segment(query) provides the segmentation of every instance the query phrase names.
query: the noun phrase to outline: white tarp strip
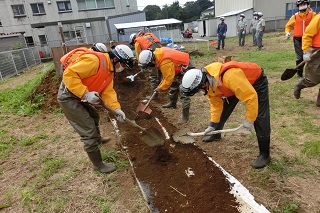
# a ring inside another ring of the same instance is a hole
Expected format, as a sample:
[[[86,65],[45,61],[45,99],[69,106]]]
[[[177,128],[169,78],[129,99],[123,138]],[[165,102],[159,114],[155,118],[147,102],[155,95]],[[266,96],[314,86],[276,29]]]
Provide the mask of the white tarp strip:
[[[153,26],[164,25],[171,24],[182,23],[182,21],[176,19],[170,18],[172,19],[165,19],[149,21],[136,22],[126,23],[114,24],[117,29],[123,29],[139,27],[146,27]]]

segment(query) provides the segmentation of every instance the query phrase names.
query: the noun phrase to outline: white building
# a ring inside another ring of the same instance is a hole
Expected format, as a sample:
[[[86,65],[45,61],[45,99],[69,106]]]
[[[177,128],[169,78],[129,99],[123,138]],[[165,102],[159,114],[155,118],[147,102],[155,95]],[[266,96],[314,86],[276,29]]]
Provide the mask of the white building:
[[[0,0],[0,33],[24,32],[26,44],[30,46],[37,45],[46,46],[50,47],[55,46],[60,46],[64,38],[66,45],[83,43],[106,42],[112,40],[118,41],[118,32],[114,25],[116,23],[142,21],[146,20],[144,12],[138,11],[136,0],[46,0],[42,1],[36,0]]]

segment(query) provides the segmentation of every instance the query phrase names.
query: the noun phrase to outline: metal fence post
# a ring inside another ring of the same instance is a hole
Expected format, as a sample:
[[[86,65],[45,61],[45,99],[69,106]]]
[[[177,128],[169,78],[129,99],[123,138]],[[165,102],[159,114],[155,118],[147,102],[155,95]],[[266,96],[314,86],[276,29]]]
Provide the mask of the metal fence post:
[[[19,75],[16,64],[14,60],[12,52],[10,52],[11,56],[14,66],[15,72],[16,70],[16,75]]]

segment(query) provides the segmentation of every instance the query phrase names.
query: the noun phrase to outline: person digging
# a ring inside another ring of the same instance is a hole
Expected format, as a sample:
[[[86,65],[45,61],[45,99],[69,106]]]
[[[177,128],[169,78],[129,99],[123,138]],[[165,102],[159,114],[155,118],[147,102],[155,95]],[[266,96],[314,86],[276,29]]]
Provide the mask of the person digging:
[[[252,162],[251,166],[256,169],[265,167],[271,160],[270,153],[270,132],[271,134],[270,120],[268,86],[268,81],[261,67],[254,63],[230,61],[225,63],[217,62],[208,65],[201,70],[197,69],[191,69],[184,75],[180,89],[183,94],[187,96],[192,96],[199,91],[202,94],[207,95],[210,102],[210,107],[211,117],[209,126],[205,129],[205,135],[213,131],[223,129],[225,123],[235,108],[239,101],[246,103],[246,114],[243,126],[249,130],[254,126],[256,133],[260,152],[258,158]],[[207,135],[203,138],[203,142],[211,142],[221,138],[221,134]]]
[[[108,142],[111,138],[102,138],[99,129],[99,113],[93,105],[100,104],[100,98],[116,112],[118,121],[124,121],[126,118],[125,113],[121,110],[121,106],[117,99],[117,95],[113,87],[114,74],[113,76],[114,67],[118,71],[122,70],[126,67],[131,68],[135,59],[131,50],[127,45],[118,45],[114,47],[108,53],[106,46],[101,43],[97,43],[89,50],[81,48],[83,52],[75,59],[71,61],[66,60],[72,58],[68,53],[59,60],[65,68],[63,72],[62,79],[58,92],[58,101],[65,116],[76,132],[80,135],[80,139],[83,143],[84,149],[93,165],[94,169],[103,173],[112,173],[116,168],[112,165],[103,163],[99,145],[102,143]]]
[[[156,48],[154,52],[148,50],[144,50],[140,53],[139,58],[139,66],[143,69],[150,67],[156,67],[161,71],[162,75],[162,80],[159,86],[154,91],[160,92],[165,91],[169,89],[169,96],[170,102],[162,106],[164,108],[176,108],[179,94],[179,86],[181,82],[183,76],[189,69],[193,68],[190,58],[189,53],[182,52],[177,50],[164,47]],[[190,98],[180,93],[182,104],[182,116],[178,123],[178,124],[182,124],[186,123],[189,119]]]

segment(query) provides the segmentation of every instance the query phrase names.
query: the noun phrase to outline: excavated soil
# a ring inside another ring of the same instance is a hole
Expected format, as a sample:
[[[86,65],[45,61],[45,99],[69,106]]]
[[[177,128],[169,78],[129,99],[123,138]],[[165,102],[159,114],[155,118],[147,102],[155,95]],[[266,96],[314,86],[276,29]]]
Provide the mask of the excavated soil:
[[[118,123],[121,134],[121,149],[125,148],[133,166],[135,174],[146,198],[151,212],[182,212],[186,213],[221,212],[239,212],[236,198],[230,193],[231,187],[222,171],[214,165],[200,148],[194,144],[185,144],[175,143],[171,138],[165,140],[164,146],[156,147],[150,147],[142,140],[141,136],[142,132],[137,128],[125,123]],[[136,109],[139,104],[149,92],[148,72],[137,75],[134,82],[130,81],[125,77],[139,71],[138,66],[132,70],[117,73],[114,86],[123,110],[129,119],[135,120],[137,124],[147,129],[152,126],[158,129],[162,133],[161,128],[155,119],[157,117],[168,132],[170,136],[176,131],[176,127],[167,121],[159,109],[153,107],[151,102],[152,113],[149,115],[143,112],[135,113]],[[40,93],[45,94],[49,94],[42,108],[44,110],[58,106],[56,99],[58,84],[53,80],[55,73],[53,70],[44,80],[39,88],[35,89],[34,94]],[[167,96],[162,94],[156,104],[161,104],[166,102]],[[192,171],[194,175],[187,175],[187,171]]]

